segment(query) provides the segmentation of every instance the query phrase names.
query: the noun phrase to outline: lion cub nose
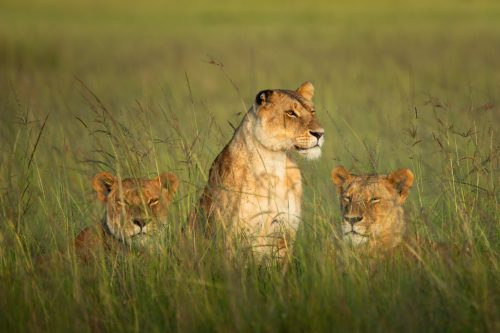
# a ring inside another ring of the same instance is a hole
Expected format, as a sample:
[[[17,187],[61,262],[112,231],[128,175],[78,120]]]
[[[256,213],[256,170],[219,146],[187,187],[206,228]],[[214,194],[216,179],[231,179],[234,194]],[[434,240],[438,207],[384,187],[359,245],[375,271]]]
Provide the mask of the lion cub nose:
[[[138,226],[142,229],[146,224],[146,222],[142,219],[135,218],[134,220],[133,218],[133,223]]]
[[[347,217],[349,216],[344,216],[344,220],[351,224],[351,225],[355,225],[354,224],[359,222],[364,218],[361,216],[356,216],[352,217],[352,216]]]
[[[319,130],[315,131],[310,131],[310,134],[317,138],[318,140],[323,136],[324,132],[324,130]]]

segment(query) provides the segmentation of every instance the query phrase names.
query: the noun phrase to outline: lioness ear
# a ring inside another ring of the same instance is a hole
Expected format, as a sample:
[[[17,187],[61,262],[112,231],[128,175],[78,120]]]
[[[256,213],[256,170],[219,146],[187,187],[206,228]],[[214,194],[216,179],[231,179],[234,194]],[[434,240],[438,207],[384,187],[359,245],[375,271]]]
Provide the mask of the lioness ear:
[[[163,188],[167,190],[168,194],[168,200],[170,201],[177,190],[178,189],[179,181],[176,175],[172,173],[165,172],[160,175],[159,179]]]
[[[414,175],[411,170],[403,168],[396,171],[388,175],[388,180],[394,188],[395,188],[399,195],[399,201],[401,204],[404,203],[409,194],[409,191],[413,183],[414,179]]]
[[[331,173],[331,177],[333,182],[336,186],[338,190],[340,190],[345,181],[351,176],[348,170],[346,169],[342,166],[338,166],[333,169]]]
[[[302,97],[309,101],[311,101],[314,95],[314,87],[312,83],[308,81],[306,81],[296,90]]]
[[[107,197],[111,191],[112,185],[115,183],[116,179],[112,174],[106,172],[102,172],[95,175],[92,182],[92,186],[93,188],[96,192],[98,200],[103,201],[101,202],[106,202],[107,198]]]
[[[272,90],[261,90],[257,95],[255,101],[256,106],[259,106],[270,102],[270,99],[273,92]]]

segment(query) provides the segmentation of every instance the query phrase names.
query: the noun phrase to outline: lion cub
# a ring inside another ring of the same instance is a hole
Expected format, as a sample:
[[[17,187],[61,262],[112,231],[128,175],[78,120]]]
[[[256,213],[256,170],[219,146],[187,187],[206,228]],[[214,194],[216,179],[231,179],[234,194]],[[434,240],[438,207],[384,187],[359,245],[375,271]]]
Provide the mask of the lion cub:
[[[373,249],[389,250],[394,248],[402,241],[405,231],[405,223],[403,206],[414,180],[414,174],[408,169],[400,169],[388,175],[375,174],[371,175],[353,175],[341,165],[332,170],[331,176],[339,195],[342,218],[342,225],[343,237],[355,245],[366,244]]]
[[[100,224],[85,228],[77,236],[75,242],[75,251],[79,257],[86,259],[97,249],[109,250],[121,245],[144,245],[148,237],[157,233],[160,223],[165,219],[168,207],[178,187],[179,179],[172,173],[163,173],[158,177],[151,179],[140,179],[132,178],[120,180],[108,172],[101,172],[95,176],[91,184],[96,193],[99,200],[106,204],[106,212]]]
[[[222,231],[229,245],[236,240],[259,258],[270,256],[284,258],[293,243],[301,215],[302,185],[300,169],[288,154],[293,150],[308,159],[319,158],[324,140],[324,131],[317,119],[312,98],[314,94],[314,87],[308,81],[295,90],[263,90],[257,94],[254,104],[247,112],[232,138],[212,164],[209,174],[209,179],[197,207],[190,217],[190,226],[210,230],[216,229]]]

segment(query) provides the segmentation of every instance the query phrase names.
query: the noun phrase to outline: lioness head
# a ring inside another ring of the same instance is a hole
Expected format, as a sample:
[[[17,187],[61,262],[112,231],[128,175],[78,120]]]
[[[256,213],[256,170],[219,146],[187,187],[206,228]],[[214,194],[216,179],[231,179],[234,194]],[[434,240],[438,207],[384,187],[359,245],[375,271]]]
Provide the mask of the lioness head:
[[[318,158],[321,154],[321,147],[324,141],[324,130],[319,123],[315,115],[314,105],[311,100],[314,94],[314,87],[309,81],[300,86],[297,90],[263,90],[257,94],[254,107],[254,111],[257,118],[257,122],[254,128],[254,133],[259,143],[268,149],[276,151],[286,151],[291,149],[295,149],[302,155],[309,159],[313,159]]]
[[[385,248],[391,248],[397,245],[401,240],[405,230],[404,212],[402,206],[408,195],[414,179],[413,173],[408,169],[400,169],[388,175],[354,175],[340,165],[332,170],[332,179],[337,188],[339,196],[342,219],[342,227],[343,237],[356,245],[366,243],[376,244]]]
[[[158,177],[151,179],[140,179],[132,178],[120,180],[111,174],[106,172],[101,172],[95,176],[92,182],[92,186],[96,192],[98,199],[106,204],[106,216],[104,222],[105,226],[114,237],[127,243],[140,238],[145,235],[151,235],[155,233],[160,223],[165,219],[168,207],[178,187],[178,179],[174,174],[168,173],[163,173]]]

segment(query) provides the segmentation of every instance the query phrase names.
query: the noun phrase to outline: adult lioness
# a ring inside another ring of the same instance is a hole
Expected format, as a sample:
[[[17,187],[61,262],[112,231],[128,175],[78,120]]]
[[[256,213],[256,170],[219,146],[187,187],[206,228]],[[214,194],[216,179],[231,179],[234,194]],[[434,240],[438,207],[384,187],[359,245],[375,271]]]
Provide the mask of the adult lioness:
[[[191,216],[190,225],[198,228],[203,220],[205,229],[221,229],[231,245],[236,240],[246,246],[251,247],[253,253],[260,257],[264,255],[284,258],[290,248],[300,221],[302,190],[301,173],[294,161],[289,157],[288,152],[294,150],[308,159],[319,158],[324,140],[324,131],[316,118],[312,99],[315,87],[307,81],[296,90],[264,90],[258,93],[254,104],[246,114],[230,141],[216,158],[211,167],[208,182],[201,197],[197,210]]]
[[[95,176],[92,182],[92,186],[96,192],[98,199],[106,204],[106,213],[101,223],[84,229],[77,236],[75,242],[76,253],[81,257],[86,258],[96,250],[102,248],[107,250],[124,245],[144,245],[148,237],[157,233],[159,226],[166,217],[167,209],[178,187],[178,178],[172,173],[163,173],[158,177],[151,179],[138,179],[132,178],[120,180],[108,172],[101,172]]]
[[[397,246],[402,240],[405,230],[405,223],[403,205],[408,195],[414,179],[413,173],[408,169],[400,169],[388,175],[375,174],[371,175],[354,175],[340,165],[332,170],[332,179],[338,190],[342,220],[342,227],[343,237],[356,245],[366,244],[373,249],[389,250]]]

